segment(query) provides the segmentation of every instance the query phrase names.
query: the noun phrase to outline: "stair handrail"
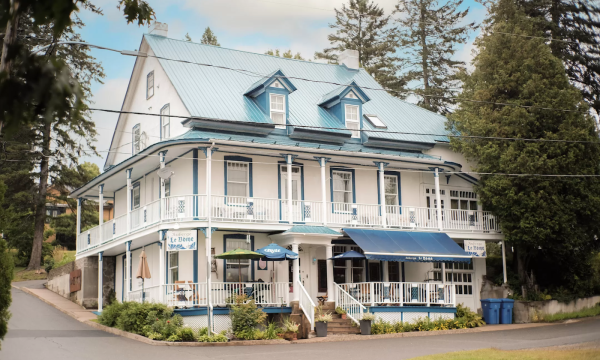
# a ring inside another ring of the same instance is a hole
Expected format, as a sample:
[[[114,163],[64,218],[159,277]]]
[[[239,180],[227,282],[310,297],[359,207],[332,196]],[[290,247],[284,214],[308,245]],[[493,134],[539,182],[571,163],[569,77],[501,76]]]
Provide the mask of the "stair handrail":
[[[333,283],[336,290],[335,305],[336,309],[339,305],[339,307],[346,311],[346,315],[353,321],[357,324],[360,324],[359,321],[362,317],[362,315],[366,309],[366,307],[353,297],[337,283]]]
[[[314,328],[315,320],[315,305],[301,281],[297,281],[300,290],[299,293],[299,304],[304,313],[307,317],[311,325],[310,329],[312,330]]]

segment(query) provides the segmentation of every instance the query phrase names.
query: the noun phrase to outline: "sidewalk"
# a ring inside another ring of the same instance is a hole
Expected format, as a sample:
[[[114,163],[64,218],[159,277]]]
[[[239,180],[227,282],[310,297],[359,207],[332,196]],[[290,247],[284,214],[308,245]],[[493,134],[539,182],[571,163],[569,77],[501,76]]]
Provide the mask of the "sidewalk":
[[[81,322],[85,322],[91,320],[98,318],[91,310],[86,309],[55,293],[45,288],[35,288],[16,285],[14,282],[11,286],[36,297],[64,313]]]

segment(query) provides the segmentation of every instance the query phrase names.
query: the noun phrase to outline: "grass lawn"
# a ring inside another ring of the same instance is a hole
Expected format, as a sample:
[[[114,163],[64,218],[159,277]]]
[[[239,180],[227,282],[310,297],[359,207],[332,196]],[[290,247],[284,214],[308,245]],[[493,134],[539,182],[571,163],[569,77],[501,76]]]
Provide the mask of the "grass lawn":
[[[36,274],[35,271],[27,271],[26,272],[25,267],[15,267],[14,269],[14,273],[13,282],[25,281],[30,280],[42,280],[47,278],[47,274],[45,273]]]
[[[510,360],[514,359],[525,360],[585,360],[600,359],[600,349],[570,350],[529,350],[507,351],[492,349],[481,349],[481,350],[457,352],[419,357],[412,360]]]
[[[578,311],[574,312],[566,313],[559,313],[551,315],[543,315],[539,322],[554,322],[563,320],[580,318],[596,316],[600,316],[600,305],[596,305],[596,306]]]

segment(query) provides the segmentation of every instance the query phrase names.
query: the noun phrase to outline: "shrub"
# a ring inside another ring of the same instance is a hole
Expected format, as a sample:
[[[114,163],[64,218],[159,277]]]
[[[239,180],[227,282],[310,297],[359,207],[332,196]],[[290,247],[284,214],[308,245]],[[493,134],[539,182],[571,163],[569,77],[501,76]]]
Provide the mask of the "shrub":
[[[104,308],[102,313],[98,318],[99,323],[103,325],[146,336],[153,335],[156,339],[158,333],[164,340],[177,333],[178,329],[183,326],[183,318],[179,315],[173,316],[173,310],[165,305],[153,303],[146,303],[142,304],[134,302],[128,302],[120,303],[115,301],[108,305]]]
[[[177,334],[181,340],[182,341],[196,341],[196,335],[191,327],[183,327],[179,329],[178,330]]]
[[[467,307],[461,304],[457,304],[457,311],[456,316],[462,325],[463,323],[466,328],[472,328],[481,326],[486,325],[482,318],[478,314],[473,312]]]
[[[201,328],[198,332],[198,341],[201,342],[209,342],[213,343],[218,342],[228,342],[229,340],[226,335],[226,331],[222,331],[222,332],[218,334],[214,334],[211,336],[208,335],[208,328]]]
[[[273,322],[270,322],[264,332],[264,338],[267,339],[277,339],[279,334],[283,332],[283,329]],[[297,332],[298,330],[298,326],[296,323],[295,331],[290,330],[288,331]],[[290,327],[293,328],[293,327],[290,323]],[[287,326],[286,329],[288,328]]]
[[[102,312],[97,318],[99,323],[106,326],[111,327],[116,327],[116,322],[122,311],[125,303],[114,302],[109,305],[104,307]]]
[[[0,340],[2,340],[7,332],[7,328],[10,317],[9,307],[12,301],[11,294],[11,283],[13,276],[13,263],[12,255],[8,252],[6,243],[4,239],[0,238]],[[2,198],[3,192],[2,182],[0,182],[0,199]]]
[[[396,327],[390,322],[379,319],[371,324],[371,333],[375,335],[396,333]]]
[[[257,307],[253,299],[249,301],[247,295],[242,295],[235,298],[235,303],[231,305],[230,315],[232,324],[232,329],[235,336],[242,339],[253,339],[252,336],[257,335],[256,328],[258,326],[264,324],[267,314]]]

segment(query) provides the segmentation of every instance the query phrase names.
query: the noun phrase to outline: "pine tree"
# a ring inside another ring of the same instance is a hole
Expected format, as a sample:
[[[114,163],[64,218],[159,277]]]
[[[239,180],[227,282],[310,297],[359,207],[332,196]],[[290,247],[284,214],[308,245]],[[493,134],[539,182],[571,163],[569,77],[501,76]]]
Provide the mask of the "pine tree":
[[[349,0],[348,5],[343,4],[341,9],[335,9],[336,15],[336,23],[328,25],[336,32],[328,36],[331,47],[315,53],[315,59],[324,59],[331,63],[337,64],[337,56],[346,49],[358,51],[360,65],[368,72],[385,88],[392,90],[392,95],[400,96],[405,83],[397,78],[396,74],[397,70],[395,51],[398,44],[396,30],[390,27],[390,15],[386,16],[382,8],[368,0]]]
[[[217,37],[211,30],[208,26],[202,36],[201,43],[203,44],[217,46],[221,46],[218,42]]]
[[[192,39],[189,35],[189,33],[186,33],[184,37],[184,40],[190,42],[192,41]]]
[[[553,54],[563,61],[568,75],[572,83],[581,90],[584,98],[594,109],[596,113],[600,115],[600,36],[600,3],[589,0],[520,0],[520,4],[528,15],[540,22],[540,26],[543,32],[543,36],[552,41],[550,45]]]
[[[529,37],[541,35],[536,30],[536,23],[523,14],[511,0],[499,0],[491,9],[490,19],[483,33],[475,42],[478,52],[474,60],[475,71],[464,78],[463,92],[459,96],[459,108],[450,117],[449,129],[463,135],[489,137],[584,141],[580,143],[496,140],[464,137],[451,139],[452,149],[462,152],[474,165],[474,172],[489,173],[558,175],[600,175],[600,142],[592,119],[578,89],[570,84],[563,65],[543,39]],[[577,178],[561,177],[482,175],[476,189],[484,208],[498,217],[507,242],[515,248],[518,260],[518,272],[524,282],[532,272],[540,285],[551,289],[561,286],[583,295],[591,291],[586,282],[590,277],[589,257],[600,247],[596,237],[600,234],[600,179],[596,177]],[[511,33],[517,36],[506,36],[501,33]],[[552,110],[546,108],[561,109],[568,111]]]
[[[281,54],[279,49],[275,49],[275,50],[270,49],[264,53],[267,55],[282,57],[292,59],[301,60],[305,60],[301,55],[298,51],[295,55],[294,55],[290,49],[285,52]]]
[[[401,80],[409,85],[414,82],[420,84],[415,91],[420,98],[419,105],[429,110],[443,114],[450,112],[452,106],[459,87],[458,75],[464,68],[465,63],[453,59],[458,44],[466,44],[468,33],[475,28],[475,23],[461,24],[470,10],[458,11],[464,0],[451,0],[440,6],[437,0],[399,0],[395,10],[401,14],[397,22],[398,26],[401,52],[400,58]]]

